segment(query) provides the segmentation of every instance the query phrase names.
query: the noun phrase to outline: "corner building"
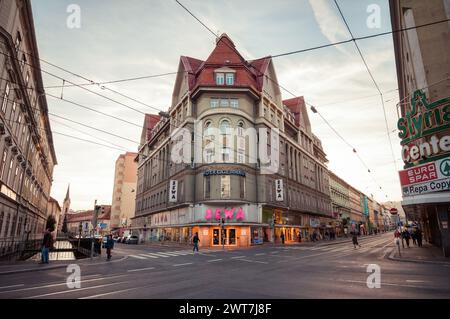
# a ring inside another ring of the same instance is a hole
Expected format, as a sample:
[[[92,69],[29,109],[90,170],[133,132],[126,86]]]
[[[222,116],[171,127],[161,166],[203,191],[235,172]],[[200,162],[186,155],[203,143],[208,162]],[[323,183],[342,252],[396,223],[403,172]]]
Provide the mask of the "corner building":
[[[287,242],[299,240],[298,235],[306,241],[314,231],[323,232],[333,225],[326,155],[319,140],[312,132],[303,96],[282,101],[272,58],[266,57],[248,62],[240,55],[231,39],[224,33],[216,42],[216,47],[205,61],[185,56],[181,56],[171,106],[167,113],[145,116],[138,161],[138,175],[136,201],[136,210],[131,229],[145,241],[171,241],[187,243],[195,232],[199,233],[201,246],[236,246],[241,247],[268,242],[279,242],[282,232]],[[189,158],[186,153],[191,153],[190,161],[177,163],[172,160],[173,155],[182,155]],[[260,154],[272,155],[271,163],[276,169],[269,172],[265,157]],[[182,134],[174,135],[180,128],[185,129]],[[255,132],[255,139],[251,139],[251,131]],[[250,152],[256,143],[256,153]]]

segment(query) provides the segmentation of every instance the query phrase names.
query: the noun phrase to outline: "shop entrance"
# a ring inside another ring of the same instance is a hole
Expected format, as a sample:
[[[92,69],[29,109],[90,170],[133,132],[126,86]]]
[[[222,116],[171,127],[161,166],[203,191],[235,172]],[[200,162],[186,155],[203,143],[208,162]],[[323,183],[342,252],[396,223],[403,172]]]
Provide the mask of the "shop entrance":
[[[236,229],[234,228],[225,228],[227,229],[214,228],[213,231],[212,245],[214,246],[227,245],[236,245]]]

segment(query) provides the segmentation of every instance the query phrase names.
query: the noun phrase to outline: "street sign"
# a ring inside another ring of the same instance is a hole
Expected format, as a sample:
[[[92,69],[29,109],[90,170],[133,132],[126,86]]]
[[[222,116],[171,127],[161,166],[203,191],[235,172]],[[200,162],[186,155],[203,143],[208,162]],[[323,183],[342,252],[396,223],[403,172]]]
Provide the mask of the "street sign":
[[[398,214],[398,210],[395,208],[391,208],[390,211],[391,215],[395,215]]]
[[[403,196],[411,196],[418,195],[435,192],[444,191],[450,190],[450,178],[446,178],[446,179],[437,180],[429,182],[418,184],[411,185],[404,187],[402,187]]]

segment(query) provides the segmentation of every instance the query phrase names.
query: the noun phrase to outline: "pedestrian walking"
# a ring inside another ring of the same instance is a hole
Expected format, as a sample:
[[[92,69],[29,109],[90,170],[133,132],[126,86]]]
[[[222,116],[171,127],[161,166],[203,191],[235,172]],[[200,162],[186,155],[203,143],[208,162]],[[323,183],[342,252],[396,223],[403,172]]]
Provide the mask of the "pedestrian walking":
[[[280,237],[283,245],[285,242],[285,236],[283,231],[282,230]]]
[[[410,242],[410,235],[409,231],[405,229],[403,232],[403,239],[404,239],[406,243],[408,248],[410,247],[409,240]]]
[[[361,247],[361,246],[358,242],[357,234],[356,232],[352,232],[352,242],[354,246],[354,248],[355,250],[357,246]]]
[[[422,242],[423,238],[422,235],[422,231],[418,228],[416,233],[417,241],[419,247],[422,247]]]
[[[298,239],[298,241],[300,244],[302,239],[301,236],[301,232],[299,231],[297,235]]]
[[[417,244],[417,238],[416,233],[417,235],[417,229],[414,229],[411,234],[412,242],[413,240],[413,245],[416,246]]]
[[[41,263],[44,264],[44,263],[47,264],[49,263],[49,251],[52,247],[53,249],[53,238],[50,229],[46,229],[43,240],[42,244],[41,255]]]
[[[112,255],[111,252],[114,247],[114,241],[111,234],[107,236],[107,240],[105,245],[107,253],[107,259],[108,261],[111,260]]]
[[[198,232],[196,232],[192,240],[193,242],[194,248],[193,246],[193,251],[195,254],[195,251],[199,252],[199,249],[198,244],[200,241],[198,234]]]

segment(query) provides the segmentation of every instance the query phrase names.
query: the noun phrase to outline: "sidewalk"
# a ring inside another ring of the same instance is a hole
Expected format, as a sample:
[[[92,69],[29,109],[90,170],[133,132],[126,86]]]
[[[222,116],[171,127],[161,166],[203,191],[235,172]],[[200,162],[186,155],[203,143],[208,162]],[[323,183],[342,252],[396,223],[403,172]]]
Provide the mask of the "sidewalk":
[[[97,265],[109,263],[119,262],[124,260],[128,257],[126,256],[118,259],[114,259],[110,261],[106,261],[104,256],[95,256],[92,261],[88,258],[73,260],[56,261],[52,261],[48,264],[41,264],[36,261],[21,261],[13,263],[0,263],[0,276],[5,275],[21,273],[48,270],[64,268],[71,264],[76,264],[82,266]]]
[[[415,246],[410,242],[410,248],[402,248],[400,243],[400,249],[401,257],[399,254],[397,246],[396,246],[388,257],[390,260],[408,262],[426,263],[441,264],[446,264],[450,265],[450,259],[443,256],[442,252],[439,247],[434,246],[428,243],[424,243],[422,247]]]

